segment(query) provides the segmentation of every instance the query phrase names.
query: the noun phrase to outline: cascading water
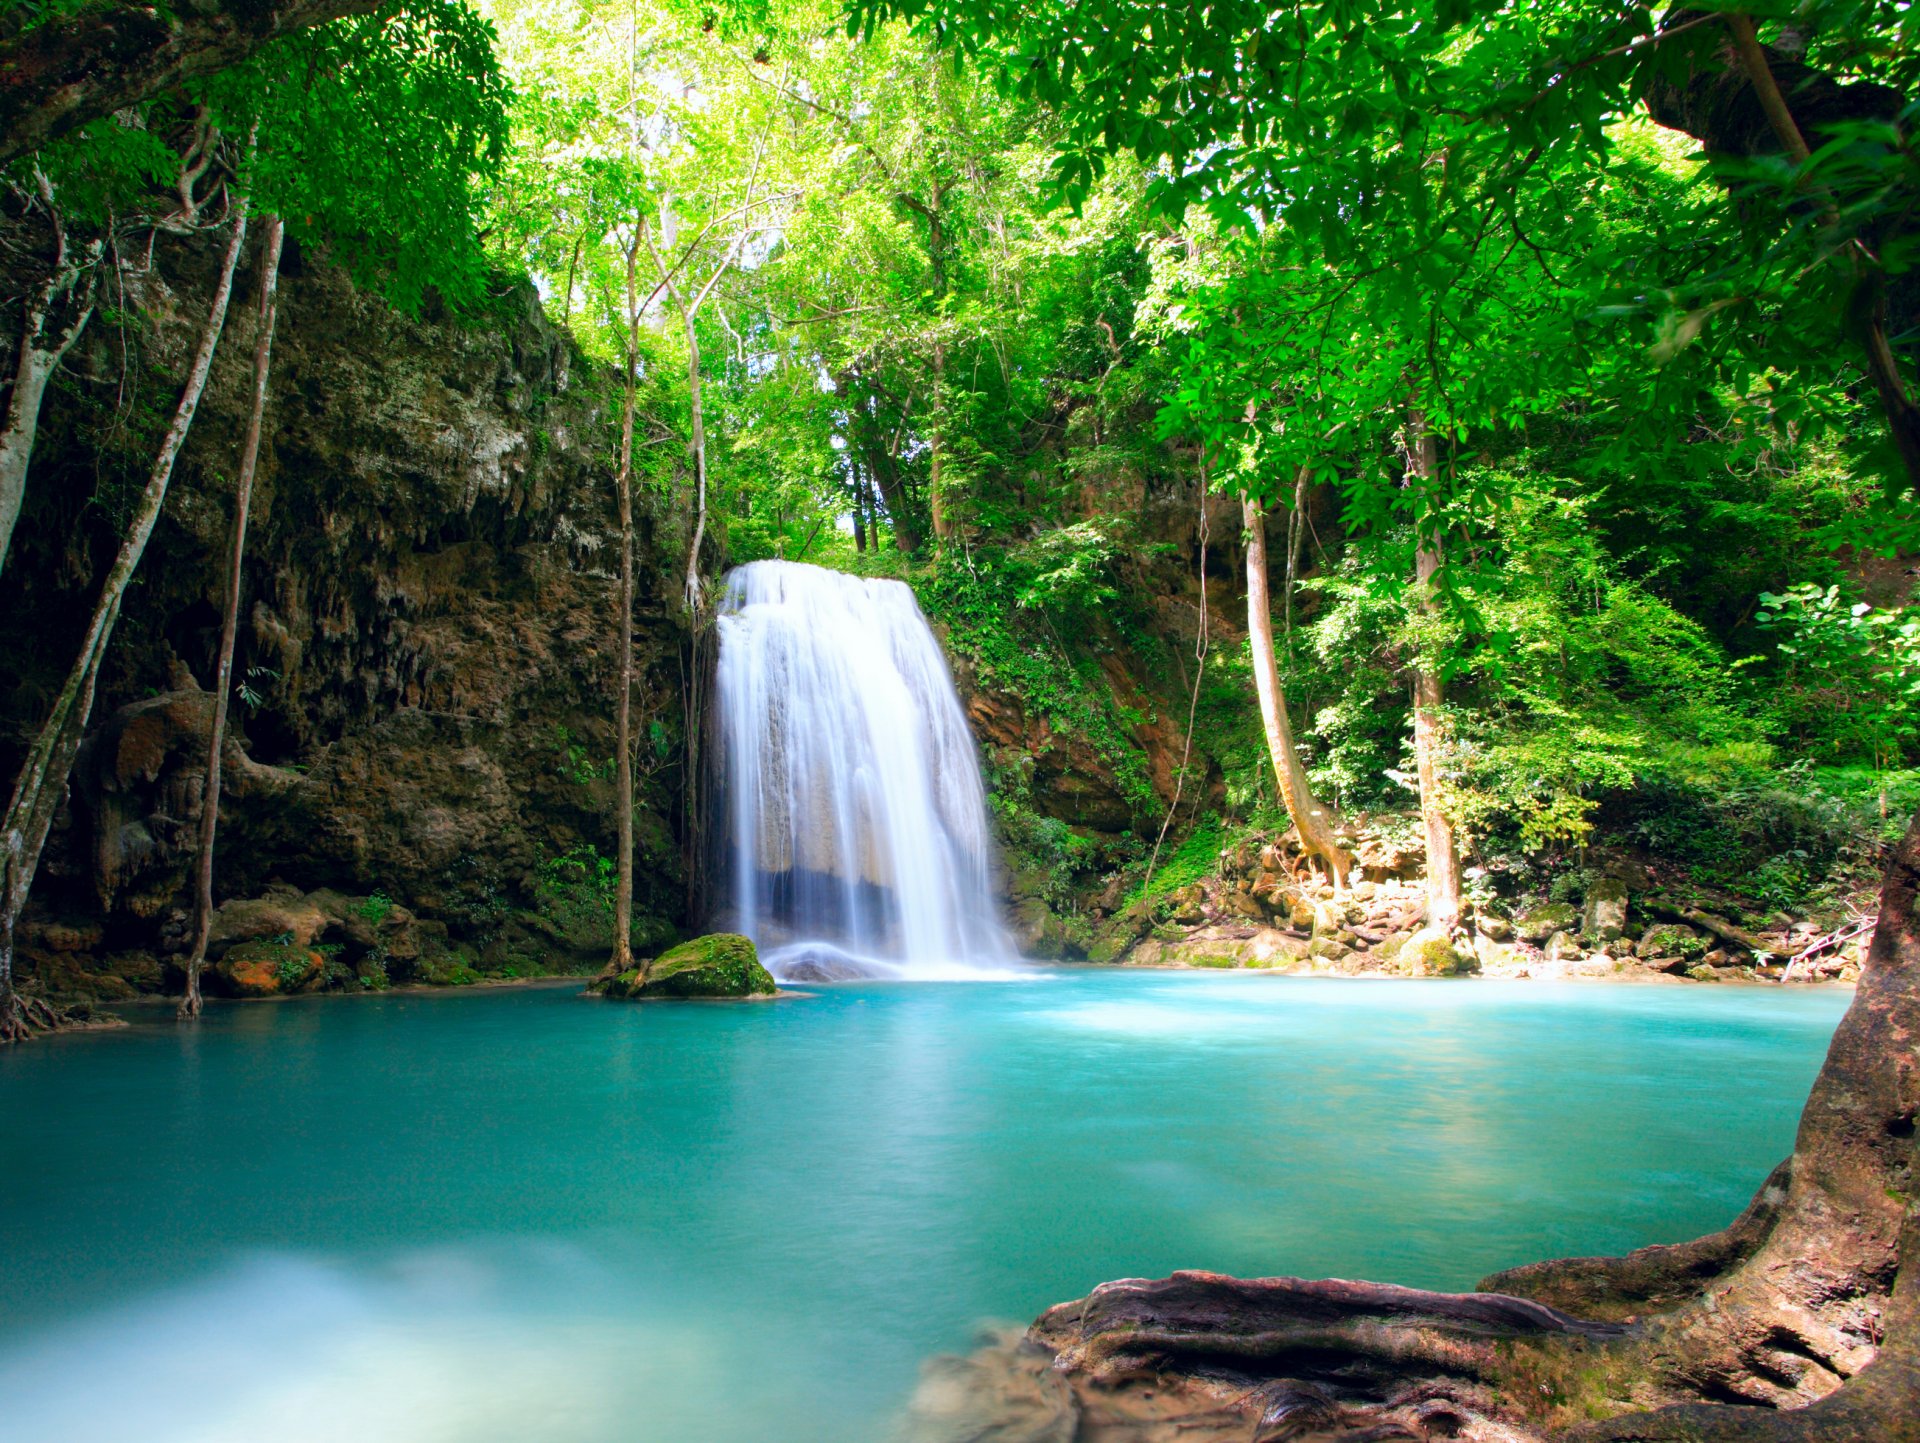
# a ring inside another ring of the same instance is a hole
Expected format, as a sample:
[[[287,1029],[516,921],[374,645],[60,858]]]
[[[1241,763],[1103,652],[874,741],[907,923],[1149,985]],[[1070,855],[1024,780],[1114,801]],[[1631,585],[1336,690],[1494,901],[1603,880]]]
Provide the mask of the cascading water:
[[[906,584],[853,577],[810,565],[760,560],[731,571],[718,615],[717,712],[731,925],[754,939],[770,972],[784,980],[832,980],[857,976],[948,977],[998,970],[1014,960],[993,902],[984,793],[972,738],[941,651]]]

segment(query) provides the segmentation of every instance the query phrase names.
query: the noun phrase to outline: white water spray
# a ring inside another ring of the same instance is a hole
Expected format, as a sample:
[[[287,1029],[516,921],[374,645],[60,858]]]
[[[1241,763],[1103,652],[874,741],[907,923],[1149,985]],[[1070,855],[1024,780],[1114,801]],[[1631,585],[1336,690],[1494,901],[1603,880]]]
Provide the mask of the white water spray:
[[[905,583],[863,579],[804,564],[761,560],[731,571],[719,613],[717,693],[732,925],[755,940],[771,973],[785,980],[830,980],[855,976],[948,977],[1000,970],[1014,960],[992,898],[985,799],[974,744],[941,651]]]

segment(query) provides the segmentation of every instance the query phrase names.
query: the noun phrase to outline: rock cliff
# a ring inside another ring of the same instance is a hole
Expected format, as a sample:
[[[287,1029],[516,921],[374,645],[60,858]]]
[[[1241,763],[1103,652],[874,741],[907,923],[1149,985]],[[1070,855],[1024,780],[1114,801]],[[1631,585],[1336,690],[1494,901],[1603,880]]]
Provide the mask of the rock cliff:
[[[244,584],[234,727],[214,895],[254,903],[337,895],[301,937],[346,985],[538,971],[573,953],[585,961],[611,941],[605,861],[613,852],[611,711],[614,669],[613,391],[520,286],[505,287],[485,318],[403,317],[325,265],[290,253],[283,273],[271,392]],[[198,816],[233,474],[246,415],[254,315],[237,302],[163,518],[126,606],[67,807],[42,872],[23,962],[53,990],[107,997],[160,988],[186,936],[187,870]],[[212,275],[205,246],[164,239],[69,360],[48,403],[21,525],[0,586],[0,767],[9,779],[72,650],[178,384]],[[670,580],[686,537],[666,499],[640,500],[638,929],[665,941],[685,919],[680,752],[688,640]],[[356,909],[406,923],[384,941],[348,924]],[[233,919],[215,937],[295,940],[285,926],[264,935]],[[236,293],[251,295],[255,250]]]

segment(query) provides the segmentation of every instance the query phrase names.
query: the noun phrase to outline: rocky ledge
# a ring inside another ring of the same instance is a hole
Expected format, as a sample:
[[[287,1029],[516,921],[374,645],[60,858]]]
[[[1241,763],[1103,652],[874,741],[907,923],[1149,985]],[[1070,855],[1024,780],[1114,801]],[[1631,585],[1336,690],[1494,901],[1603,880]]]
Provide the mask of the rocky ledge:
[[[1091,961],[1143,966],[1268,970],[1287,973],[1528,978],[1668,977],[1695,980],[1853,981],[1858,975],[1866,927],[1848,919],[1739,918],[1731,900],[1708,896],[1645,860],[1621,854],[1596,855],[1567,896],[1504,895],[1491,884],[1480,902],[1468,901],[1463,926],[1449,939],[1425,931],[1426,905],[1418,853],[1362,831],[1353,838],[1356,882],[1340,894],[1311,872],[1292,833],[1248,839],[1222,851],[1212,875],[1119,909],[1102,923],[1087,951]]]

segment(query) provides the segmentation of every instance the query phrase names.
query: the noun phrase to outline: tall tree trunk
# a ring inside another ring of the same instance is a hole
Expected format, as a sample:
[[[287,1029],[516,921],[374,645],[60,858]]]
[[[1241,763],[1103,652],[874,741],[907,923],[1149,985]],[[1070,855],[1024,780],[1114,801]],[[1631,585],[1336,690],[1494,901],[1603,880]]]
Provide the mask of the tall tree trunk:
[[[631,698],[633,682],[632,618],[634,590],[634,535],[632,501],[632,470],[639,316],[636,270],[639,240],[635,240],[626,255],[627,328],[620,453],[617,482],[617,501],[621,540],[620,577],[618,604],[618,690],[616,700],[616,746],[617,870],[611,966],[622,973],[632,965],[633,827],[634,804],[631,731]]]
[[[1448,937],[1460,926],[1462,911],[1459,862],[1454,827],[1443,806],[1440,759],[1445,741],[1443,684],[1434,658],[1416,658],[1413,668],[1414,738],[1420,802],[1426,854],[1427,929]],[[1431,518],[1431,500],[1438,477],[1436,440],[1420,410],[1410,414],[1409,459],[1420,498],[1416,508],[1416,531]],[[1431,615],[1440,605],[1433,593],[1432,579],[1443,563],[1440,532],[1435,524],[1429,536],[1416,536],[1415,587],[1418,604]]]
[[[685,582],[685,597],[690,614],[697,616],[700,605],[701,586],[699,572],[699,561],[707,521],[708,491],[702,385],[700,373],[701,356],[697,339],[694,309],[686,308],[684,312],[689,374],[691,417],[691,459],[693,464],[696,502],[696,522],[688,553]]]
[[[0,828],[0,1042],[22,1041],[27,1030],[12,974],[16,929],[95,698],[99,673],[128,587],[163,507],[175,462],[192,424],[224,324],[234,273],[248,226],[245,196],[235,199],[233,231],[186,384],[117,557],[104,582],[79,653],[28,754]]]
[[[1308,853],[1321,859],[1336,889],[1345,889],[1352,862],[1337,840],[1333,816],[1313,797],[1298,754],[1278,676],[1274,649],[1263,510],[1259,502],[1247,496],[1242,500],[1246,550],[1248,625],[1256,686],[1265,734],[1281,797]]]
[[[199,1017],[202,1009],[201,979],[213,915],[212,878],[222,784],[222,761],[232,686],[232,675],[252,491],[262,433],[276,318],[277,279],[284,235],[282,218],[274,215],[268,223],[260,278],[251,410],[238,473],[229,557],[226,599],[216,677],[198,849],[193,940],[187,964],[185,990],[178,1011],[183,1020]]]
[[[104,245],[97,240],[72,253],[47,180],[36,171],[41,196],[48,209],[56,240],[55,262],[46,280],[25,299],[19,348],[4,428],[0,433],[0,567],[4,567],[12,536],[23,505],[28,471],[37,436],[37,425],[48,383],[93,314],[97,269]],[[65,317],[55,320],[55,313],[71,297]]]

